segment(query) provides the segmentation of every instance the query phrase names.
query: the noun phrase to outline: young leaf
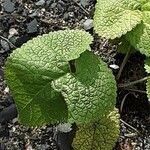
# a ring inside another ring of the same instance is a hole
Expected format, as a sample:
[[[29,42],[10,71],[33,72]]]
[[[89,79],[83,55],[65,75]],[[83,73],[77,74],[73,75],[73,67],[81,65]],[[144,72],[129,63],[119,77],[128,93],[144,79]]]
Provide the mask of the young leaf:
[[[73,142],[73,144],[74,150],[112,150],[113,147],[118,138],[119,134],[119,115],[117,110],[116,109],[113,111],[108,115],[103,117],[103,118],[96,122],[91,123],[78,126],[78,130],[77,130],[75,138]]]
[[[150,55],[150,11],[144,11],[143,14],[143,20],[141,24],[137,25],[137,27],[136,27],[130,32],[126,35],[127,40],[131,43],[131,45],[141,52],[143,54],[144,54],[149,57]]]
[[[88,123],[95,120],[99,119],[104,116],[111,110],[113,110],[115,104],[116,98],[116,86],[115,79],[111,71],[104,62],[92,53],[92,52],[87,51],[82,54],[81,54],[80,58],[76,60],[75,64],[76,68],[76,72],[73,74],[68,73],[60,78],[55,80],[53,83],[53,88],[59,92],[61,92],[65,99],[67,104],[69,122],[73,123],[74,121],[78,124],[84,123]]]
[[[51,84],[52,80],[60,77],[68,72],[70,72],[69,67],[69,62],[70,60],[78,58],[82,52],[86,51],[86,49],[90,49],[89,45],[92,41],[92,37],[87,33],[83,31],[77,30],[64,30],[66,31],[49,32],[51,33],[40,36],[29,41],[20,48],[16,49],[11,55],[8,59],[6,63],[5,74],[6,80],[16,103],[18,108],[20,121],[24,124],[30,126],[36,126],[59,121],[66,121],[67,117],[68,117],[66,105],[61,93],[55,91],[51,88]]]
[[[136,0],[97,0],[97,2],[94,17],[94,28],[95,30],[99,35],[108,39],[113,39],[119,37],[120,37],[130,31],[140,23],[141,23],[142,18],[141,13],[138,9],[141,7],[141,3]]]

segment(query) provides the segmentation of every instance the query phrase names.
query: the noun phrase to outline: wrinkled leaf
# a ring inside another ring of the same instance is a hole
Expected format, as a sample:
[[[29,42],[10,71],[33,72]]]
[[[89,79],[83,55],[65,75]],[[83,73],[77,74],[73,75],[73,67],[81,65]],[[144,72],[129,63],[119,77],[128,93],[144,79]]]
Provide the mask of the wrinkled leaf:
[[[120,37],[130,31],[140,23],[141,23],[142,18],[141,13],[142,12],[137,9],[140,9],[141,5],[141,3],[136,0],[97,0],[97,2],[94,17],[94,28],[95,30],[99,35],[108,39],[113,39],[119,37]]]
[[[150,58],[146,58],[145,62],[145,66],[144,67],[147,73],[150,73]],[[146,88],[147,96],[150,101],[150,78],[147,79]]]
[[[73,144],[74,150],[112,150],[119,136],[119,115],[117,110],[116,109],[113,111],[99,120],[99,121],[88,124],[83,124],[85,125],[78,126],[78,130],[77,130],[75,138],[73,142]]]
[[[127,40],[131,43],[131,45],[141,52],[143,54],[144,54],[149,57],[150,55],[150,12],[146,11],[144,12],[143,13],[143,20],[141,24],[137,25],[137,27],[136,27],[130,32],[126,35]]]
[[[146,58],[144,67],[147,73],[150,73],[150,58]]]
[[[16,49],[11,55],[6,62],[5,75],[8,86],[9,86],[19,112],[19,116],[21,123],[30,126],[36,126],[55,122],[60,121],[60,122],[67,121],[68,114],[66,104],[61,94],[61,93],[55,91],[51,88],[51,84],[52,80],[62,76],[68,72],[70,72],[69,65],[68,61],[74,59],[78,58],[82,52],[83,52],[87,49],[89,49],[89,45],[92,41],[92,37],[87,33],[83,31],[77,30],[64,30],[66,31],[51,32],[42,36],[38,36],[38,37],[31,40],[26,43],[20,48]]]
[[[113,110],[116,100],[116,85],[114,76],[112,74],[111,70],[109,70],[106,64],[100,59],[91,52],[87,51],[87,52],[82,53],[80,58],[75,61],[76,71],[73,75],[73,73],[69,73],[54,81],[53,84],[54,89],[62,93],[66,101],[68,110],[68,114],[69,122],[73,123],[74,121],[78,124],[83,123],[87,123],[91,121],[91,120],[95,120],[99,119],[104,116],[111,110]]]

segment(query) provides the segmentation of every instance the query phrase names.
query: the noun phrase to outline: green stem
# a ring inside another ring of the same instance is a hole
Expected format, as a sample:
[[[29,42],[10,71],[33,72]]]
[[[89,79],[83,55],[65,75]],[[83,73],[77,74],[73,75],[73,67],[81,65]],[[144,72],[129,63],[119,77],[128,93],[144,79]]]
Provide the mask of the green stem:
[[[135,84],[136,84],[146,81],[148,79],[150,79],[150,76],[146,77],[145,77],[141,79],[131,82],[123,84],[118,84],[119,89],[120,88],[123,88],[134,85]]]
[[[120,67],[120,69],[116,77],[116,78],[118,81],[124,68],[126,64],[131,53],[131,48],[130,48],[127,53],[126,56],[125,56],[123,61]]]

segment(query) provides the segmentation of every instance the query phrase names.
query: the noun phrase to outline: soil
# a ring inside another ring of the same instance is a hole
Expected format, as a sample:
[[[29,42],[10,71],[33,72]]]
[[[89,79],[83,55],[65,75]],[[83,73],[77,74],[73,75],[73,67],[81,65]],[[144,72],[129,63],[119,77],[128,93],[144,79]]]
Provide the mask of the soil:
[[[62,30],[67,28],[72,29],[78,28],[79,29],[83,28],[89,32],[94,36],[94,41],[92,47],[95,53],[101,56],[104,61],[110,65],[114,64],[120,66],[125,56],[116,52],[116,46],[111,44],[109,41],[99,38],[94,32],[90,25],[87,28],[87,22],[93,18],[94,8],[96,0],[35,0],[32,1],[28,0],[0,0],[0,150],[57,150],[62,149],[67,150],[71,149],[69,135],[65,134],[60,134],[60,136],[56,138],[56,133],[55,126],[50,125],[39,128],[28,128],[23,126],[18,123],[16,106],[4,79],[4,65],[7,58],[10,54],[14,50],[30,39],[39,35],[53,31]],[[145,83],[140,83],[128,88],[118,88],[118,94],[116,106],[120,110],[121,120],[120,136],[113,150],[150,150],[150,104],[148,101],[145,91]],[[144,68],[144,56],[137,52],[130,56],[118,82],[118,84],[134,81],[142,78],[146,76]],[[60,138],[62,139],[66,138],[68,142],[64,145],[59,144]],[[118,69],[113,69],[114,75],[117,75]]]

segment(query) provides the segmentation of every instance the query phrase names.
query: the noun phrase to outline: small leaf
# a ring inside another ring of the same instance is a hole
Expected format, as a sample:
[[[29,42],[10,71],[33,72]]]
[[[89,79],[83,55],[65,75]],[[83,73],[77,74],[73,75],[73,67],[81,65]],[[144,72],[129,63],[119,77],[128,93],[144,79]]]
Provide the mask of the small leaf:
[[[61,93],[55,91],[51,88],[51,84],[52,80],[60,77],[68,72],[70,72],[69,67],[69,61],[78,58],[80,54],[88,49],[90,49],[89,45],[92,41],[92,37],[87,33],[83,31],[77,30],[64,30],[66,31],[51,32],[33,39],[24,44],[22,47],[15,50],[8,59],[6,63],[5,73],[5,77],[8,85],[9,86],[19,112],[19,116],[21,123],[30,126],[37,126],[50,123],[62,122],[67,121],[68,116],[67,107]]]
[[[111,110],[113,109],[116,101],[116,86],[115,79],[111,71],[103,61],[93,54],[92,53],[92,52],[87,51],[82,54],[80,58],[76,60],[75,64],[76,68],[76,72],[73,74],[69,73],[51,83],[53,84],[53,88],[59,92],[61,92],[65,99],[67,104],[69,122],[73,123],[74,121],[78,124],[82,123],[86,123],[99,119],[105,115]]]
[[[73,142],[73,144],[74,150],[112,150],[119,136],[119,115],[117,110],[116,109],[109,114],[110,115],[105,116],[99,120],[99,121],[88,124],[86,124],[78,126],[78,130],[77,130],[75,138]]]
[[[136,27],[130,32],[126,35],[127,40],[131,43],[131,45],[141,52],[143,54],[144,54],[149,57],[150,55],[150,12],[146,11],[144,12],[143,13],[143,20],[141,24],[137,25],[137,27]]]
[[[141,5],[141,3],[136,0],[97,0],[97,2],[94,17],[94,28],[95,30],[99,35],[108,39],[114,39],[118,37],[120,37],[130,31],[140,23],[141,23],[142,18],[141,13],[138,9],[140,9]]]

